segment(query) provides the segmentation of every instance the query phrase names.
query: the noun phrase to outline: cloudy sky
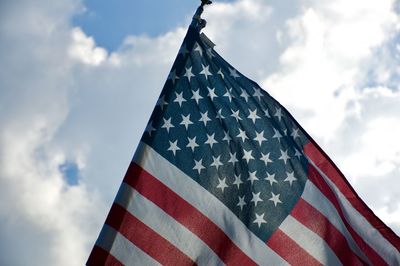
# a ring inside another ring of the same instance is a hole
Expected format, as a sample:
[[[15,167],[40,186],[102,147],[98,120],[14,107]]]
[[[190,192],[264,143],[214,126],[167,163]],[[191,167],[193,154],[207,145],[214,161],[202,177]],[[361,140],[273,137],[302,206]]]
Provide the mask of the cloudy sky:
[[[192,15],[200,1],[74,0],[1,0],[0,5],[0,173],[0,265],[83,265],[98,234],[172,64]],[[208,22],[205,32],[217,45],[216,50],[240,71],[257,82],[283,104],[334,160],[360,195],[381,219],[400,235],[400,64],[400,2],[396,0],[338,0],[332,1],[310,0],[237,0],[233,1],[217,1],[206,9],[204,16]]]

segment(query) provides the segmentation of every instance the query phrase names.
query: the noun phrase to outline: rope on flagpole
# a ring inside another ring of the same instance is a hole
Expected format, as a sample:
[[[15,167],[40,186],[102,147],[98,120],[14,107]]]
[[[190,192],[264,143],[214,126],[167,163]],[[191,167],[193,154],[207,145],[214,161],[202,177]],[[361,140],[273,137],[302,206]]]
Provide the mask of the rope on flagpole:
[[[204,28],[206,25],[206,20],[202,19],[201,16],[204,10],[204,6],[212,4],[212,1],[208,0],[201,0],[201,4],[198,8],[196,12],[193,17],[193,21],[198,23],[196,23],[200,30]]]

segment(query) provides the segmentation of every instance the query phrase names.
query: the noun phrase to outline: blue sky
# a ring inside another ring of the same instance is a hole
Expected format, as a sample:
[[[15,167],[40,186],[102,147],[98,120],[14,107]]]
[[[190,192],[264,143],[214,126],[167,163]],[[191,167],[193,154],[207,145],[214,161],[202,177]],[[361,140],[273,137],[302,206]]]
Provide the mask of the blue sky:
[[[94,36],[98,44],[110,50],[116,49],[127,35],[140,35],[145,34],[151,36],[155,36],[181,25],[184,17],[190,12],[195,9],[197,4],[193,1],[160,1],[129,1],[119,0],[110,2],[108,1],[100,1],[90,0],[84,2],[87,10],[81,14],[75,17],[73,23],[81,27],[89,35]]]
[[[170,69],[198,1],[107,1],[59,0],[17,1],[7,0],[0,3],[0,57],[4,66],[0,74],[0,221],[0,265],[83,265],[96,239]],[[253,79],[283,104],[333,159],[359,194],[378,216],[400,235],[400,106],[400,66],[400,21],[398,0],[365,0],[362,5],[356,0],[317,1],[289,0],[274,1],[256,0],[231,1],[216,1],[205,10],[204,16],[208,22],[205,32],[216,45],[216,51],[240,71]]]

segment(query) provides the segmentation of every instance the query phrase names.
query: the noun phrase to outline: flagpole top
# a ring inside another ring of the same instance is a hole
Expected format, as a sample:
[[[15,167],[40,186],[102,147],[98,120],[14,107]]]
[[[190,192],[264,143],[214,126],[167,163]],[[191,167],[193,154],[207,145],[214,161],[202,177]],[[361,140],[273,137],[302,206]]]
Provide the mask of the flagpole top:
[[[192,25],[199,29],[199,30],[203,29],[206,25],[206,20],[202,19],[201,16],[204,10],[204,6],[212,4],[212,1],[208,0],[201,0],[201,4],[200,5],[197,9],[196,12],[193,17]]]
[[[202,8],[204,5],[208,5],[212,4],[212,1],[208,0],[201,0],[201,4]]]

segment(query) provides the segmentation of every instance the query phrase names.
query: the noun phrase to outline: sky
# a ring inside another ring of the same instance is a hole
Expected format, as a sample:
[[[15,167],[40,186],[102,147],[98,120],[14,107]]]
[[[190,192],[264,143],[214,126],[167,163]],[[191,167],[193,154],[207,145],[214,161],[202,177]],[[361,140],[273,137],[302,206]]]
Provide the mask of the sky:
[[[42,0],[2,0],[0,4],[0,57],[2,65],[0,75],[0,265],[83,265],[96,239],[168,74],[195,9],[200,1],[168,1]],[[399,235],[400,231],[400,68],[400,2],[396,0],[343,0],[328,1],[314,0],[233,0],[215,2],[206,8],[204,15],[208,22],[204,32],[216,45],[216,51],[241,72],[258,83],[284,105],[341,169],[360,196],[377,215]]]

